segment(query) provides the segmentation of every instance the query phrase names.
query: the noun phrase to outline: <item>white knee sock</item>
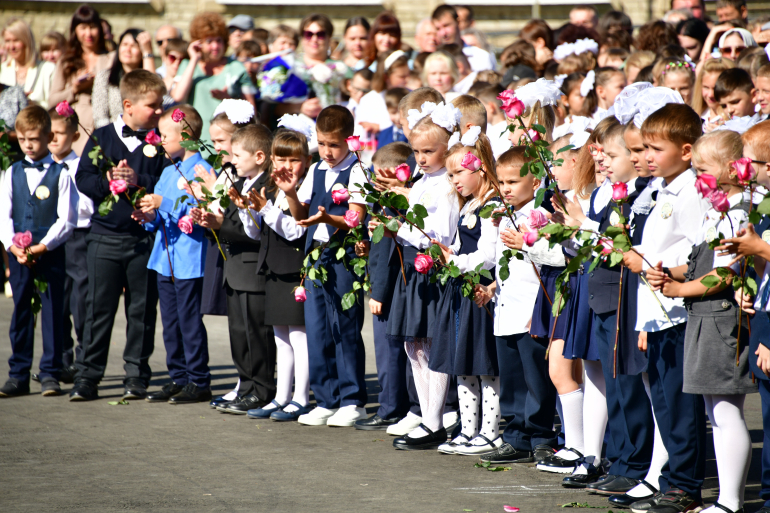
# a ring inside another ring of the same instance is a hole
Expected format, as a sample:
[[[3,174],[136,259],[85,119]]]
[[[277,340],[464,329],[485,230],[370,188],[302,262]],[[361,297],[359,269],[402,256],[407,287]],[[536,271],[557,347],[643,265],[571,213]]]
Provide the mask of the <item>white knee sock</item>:
[[[426,420],[426,416],[431,417],[430,409],[431,391],[431,372],[428,367],[428,360],[430,349],[430,342],[424,341],[419,342],[405,342],[405,348],[412,367],[415,386],[418,396],[422,413],[423,424],[430,428]],[[418,427],[408,435],[415,437],[428,435],[422,428]]]
[[[583,402],[583,420],[584,456],[593,456],[600,460],[603,442],[608,419],[608,413],[606,399],[606,386],[600,362],[596,361],[584,361],[585,375],[585,388]]]
[[[429,370],[430,380],[430,399],[427,414],[424,409],[422,415],[423,424],[430,429],[435,432],[443,427],[443,415],[449,384],[449,375]]]
[[[575,449],[584,455],[583,417],[584,399],[584,391],[579,387],[576,391],[559,395],[562,406],[562,419],[565,436],[565,448]]]
[[[231,401],[235,399],[238,395],[238,393],[240,385],[240,379],[239,379],[234,389],[223,396],[223,400]]]
[[[293,325],[289,327],[289,338],[293,352],[294,358],[294,392],[292,401],[303,406],[309,405],[309,367],[306,330],[305,325]],[[288,413],[298,410],[296,406],[290,404],[283,409]]]
[[[274,336],[276,346],[277,368],[277,385],[276,389],[275,402],[283,406],[289,403],[294,375],[294,352],[290,342],[290,330],[288,326],[273,326]]]
[[[479,432],[478,419],[478,412],[481,399],[481,393],[479,380],[477,376],[457,376],[458,388],[458,396],[460,408],[460,412],[461,432],[470,439],[474,438]]]
[[[659,481],[663,468],[668,461],[669,457],[661,436],[659,426],[653,411],[653,417],[655,429],[653,450],[651,460],[650,467],[644,481],[657,488],[660,486]],[[627,493],[632,497],[643,497],[649,495],[650,491],[645,485],[639,485]],[[648,374],[643,372],[642,376],[646,392],[651,401],[652,400]]]
[[[743,410],[745,395],[704,395],[707,410],[712,426],[719,481],[719,494],[718,503],[734,511],[742,507],[744,500],[745,488],[751,457],[752,446],[750,436],[744,419]]]
[[[480,379],[482,390],[481,399],[482,401],[481,406],[482,416],[480,434],[492,441],[499,437],[500,407],[500,385],[499,378],[494,376],[481,376]]]

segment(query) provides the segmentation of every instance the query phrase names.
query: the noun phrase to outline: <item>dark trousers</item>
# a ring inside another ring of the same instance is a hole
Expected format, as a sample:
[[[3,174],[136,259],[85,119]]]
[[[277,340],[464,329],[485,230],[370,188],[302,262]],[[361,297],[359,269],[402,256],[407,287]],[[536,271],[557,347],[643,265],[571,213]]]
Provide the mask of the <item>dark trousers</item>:
[[[249,292],[233,290],[230,286],[226,285],[228,323],[232,358],[240,377],[239,396],[255,394],[261,401],[270,402],[275,397],[276,389],[275,377],[276,359],[276,348],[272,328],[264,324],[266,296],[264,292]]]
[[[614,349],[617,318],[615,312],[601,314],[593,314],[593,339],[597,346],[605,380],[609,430],[612,443],[608,444],[606,456],[612,463],[608,473],[640,480],[647,474],[651,460],[654,436],[654,424],[651,405],[645,390],[642,375],[631,375],[619,374],[613,379]]]
[[[377,412],[382,419],[403,418],[409,410],[420,417],[421,413],[410,362],[409,364],[403,343],[394,344],[389,342],[386,333],[389,312],[387,306],[383,304],[383,314],[372,316],[374,342],[378,379],[381,390],[378,398],[380,406]]]
[[[63,363],[65,367],[71,366],[82,351],[83,332],[85,319],[88,278],[87,255],[87,246],[86,239],[89,229],[75,229],[65,244],[66,266],[64,314]],[[78,344],[76,348],[72,333],[73,326]]]
[[[201,307],[203,284],[203,278],[189,279],[178,279],[174,281],[169,277],[158,275],[158,289],[163,331],[163,338],[167,356],[167,365],[170,377],[177,384],[184,385],[190,382],[201,388],[210,388],[211,377],[208,364],[209,360],[207,332],[202,320]]]
[[[77,359],[77,379],[95,384],[100,383],[106,368],[112,331],[121,295],[125,289],[124,304],[127,323],[125,348],[123,355],[126,378],[137,378],[148,384],[151,377],[149,359],[154,349],[154,339],[157,311],[157,283],[156,272],[146,269],[153,244],[153,237],[108,236],[91,233],[87,237],[88,292],[86,298],[86,311],[81,354]]]
[[[500,398],[501,416],[508,422],[502,437],[504,441],[520,451],[533,451],[536,446],[542,444],[556,446],[557,440],[553,427],[557,392],[549,377],[548,363],[545,357],[548,340],[533,338],[527,333],[496,337],[496,342],[500,373]]]
[[[14,308],[9,332],[12,350],[12,355],[9,360],[9,377],[24,382],[29,382],[33,358],[35,327],[35,319],[31,308],[34,289],[34,278],[37,276],[48,281],[47,291],[40,294],[42,309],[40,313],[42,333],[43,351],[39,366],[41,379],[51,377],[59,380],[62,367],[61,352],[63,333],[62,317],[64,297],[64,279],[65,257],[63,248],[59,247],[41,256],[32,268],[19,264],[15,256],[9,252],[10,285],[13,293]]]
[[[761,399],[763,423],[763,437],[762,460],[761,487],[759,495],[765,502],[764,507],[770,507],[770,381],[766,379],[757,379]]]
[[[319,287],[307,286],[307,299],[304,305],[307,330],[310,383],[318,406],[329,409],[352,405],[364,407],[368,399],[365,382],[365,350],[361,334],[364,318],[361,293],[359,291],[356,303],[350,309],[342,311],[340,297],[352,289],[353,275],[340,261],[335,261],[328,251],[320,258],[328,274],[327,282]]]
[[[700,498],[705,466],[706,424],[705,404],[701,395],[683,393],[683,356],[686,322],[662,331],[648,333],[648,371],[654,412],[664,444],[669,454],[669,475],[667,484],[661,476],[660,485],[661,490],[672,488],[680,489],[695,497]]]

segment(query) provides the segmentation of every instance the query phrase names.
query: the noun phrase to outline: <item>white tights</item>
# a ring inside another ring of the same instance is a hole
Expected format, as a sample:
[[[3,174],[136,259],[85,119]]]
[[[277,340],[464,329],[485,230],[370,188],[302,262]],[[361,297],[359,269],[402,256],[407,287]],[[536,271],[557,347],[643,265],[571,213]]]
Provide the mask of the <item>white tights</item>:
[[[493,441],[499,436],[500,410],[500,400],[499,395],[500,387],[499,378],[492,376],[458,376],[458,394],[460,409],[462,433],[471,439],[480,434]],[[481,407],[482,419],[479,423],[479,407]]]
[[[287,403],[291,400],[305,407],[309,402],[309,368],[306,330],[304,325],[284,326],[273,326],[275,340],[277,352],[277,387],[275,401],[282,405],[287,405],[283,411],[290,412],[295,411],[299,408]],[[295,383],[293,399],[291,396],[292,382]]]
[[[405,342],[405,348],[412,367],[415,385],[418,394],[422,415],[422,424],[434,432],[443,427],[443,412],[448,390],[449,375],[432,371],[428,368],[431,344],[430,340],[416,342]],[[408,435],[416,437],[427,435],[422,428],[418,427]]]
[[[663,468],[668,461],[669,457],[661,436],[659,426],[653,411],[653,417],[655,430],[653,450],[651,458],[650,468],[643,481],[659,489],[659,481]],[[650,493],[649,488],[643,484],[639,484],[627,493],[632,497],[647,497]],[[651,401],[652,400],[649,379],[649,375],[643,372],[642,377],[646,392]]]
[[[585,374],[585,386],[583,402],[583,422],[584,456],[595,456],[597,464],[601,459],[601,454],[604,436],[608,420],[608,414],[606,398],[606,386],[600,362],[584,360]]]

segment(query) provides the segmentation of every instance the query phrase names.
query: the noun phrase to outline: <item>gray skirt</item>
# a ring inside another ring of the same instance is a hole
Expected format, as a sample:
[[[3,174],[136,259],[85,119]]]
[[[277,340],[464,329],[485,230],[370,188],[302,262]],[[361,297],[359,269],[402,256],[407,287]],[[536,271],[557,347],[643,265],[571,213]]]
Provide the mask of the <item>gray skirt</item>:
[[[685,337],[684,356],[684,380],[683,389],[684,393],[711,395],[728,395],[745,394],[757,392],[757,386],[752,381],[748,360],[750,356],[746,314],[743,314],[743,325],[740,340],[740,349],[736,363],[738,325],[736,309],[726,301],[721,304],[725,311],[703,316],[689,312]]]

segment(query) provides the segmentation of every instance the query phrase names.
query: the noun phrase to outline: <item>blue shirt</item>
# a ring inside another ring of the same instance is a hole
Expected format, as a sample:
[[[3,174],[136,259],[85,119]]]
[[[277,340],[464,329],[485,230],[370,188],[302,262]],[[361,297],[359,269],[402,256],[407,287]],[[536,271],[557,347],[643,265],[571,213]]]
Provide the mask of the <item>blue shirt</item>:
[[[171,165],[165,168],[155,188],[155,193],[163,197],[160,208],[156,210],[156,217],[154,221],[145,223],[145,230],[158,232],[147,267],[166,277],[170,277],[169,254],[173,268],[173,274],[176,279],[193,279],[203,277],[207,247],[203,228],[196,224],[191,234],[185,234],[178,228],[178,221],[197,205],[195,199],[177,186],[181,177],[175,166]],[[208,170],[212,168],[199,153],[178,164],[181,171],[186,179],[191,180],[195,178],[195,165],[200,164]],[[175,206],[177,198],[188,195],[188,200],[181,201]],[[160,224],[165,227],[165,234]]]

